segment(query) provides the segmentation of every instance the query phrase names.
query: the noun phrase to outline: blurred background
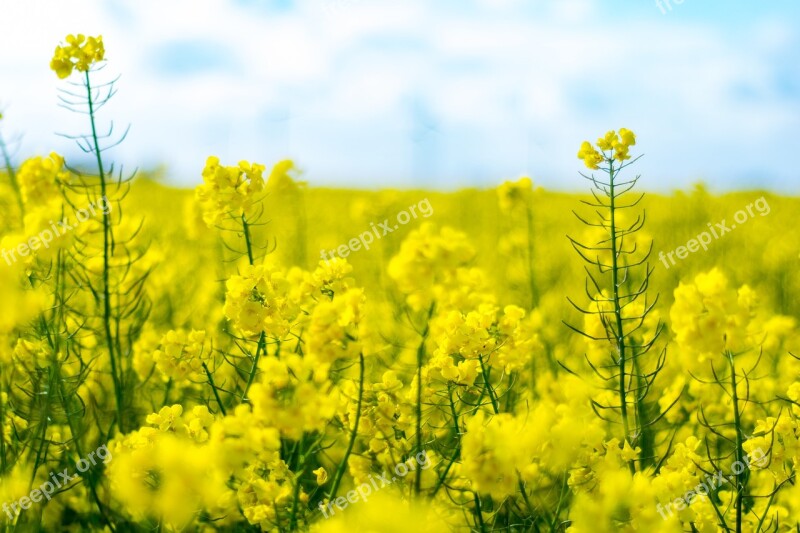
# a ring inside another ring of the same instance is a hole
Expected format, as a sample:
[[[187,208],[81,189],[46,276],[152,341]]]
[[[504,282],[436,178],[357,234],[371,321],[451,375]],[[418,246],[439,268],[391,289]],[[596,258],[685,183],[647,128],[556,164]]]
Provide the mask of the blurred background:
[[[761,189],[800,194],[800,1],[726,2],[699,0],[345,0],[69,1],[1,0],[0,106],[6,117],[0,125],[5,138],[22,135],[16,158],[57,150],[75,164],[82,155],[69,141],[54,134],[81,132],[83,119],[57,106],[58,88],[68,86],[47,68],[55,46],[68,33],[103,34],[109,63],[98,78],[110,79],[121,73],[119,92],[100,117],[131,128],[128,139],[111,154],[119,162],[146,170],[161,168],[170,184],[197,185],[206,157],[212,154],[231,164],[243,158],[271,165],[280,158],[293,158],[311,185],[450,189],[493,186],[507,179],[529,174],[536,184],[555,190],[585,190],[576,153],[582,140],[594,140],[608,129],[627,127],[638,133],[643,188],[666,192],[704,181],[712,191]]]

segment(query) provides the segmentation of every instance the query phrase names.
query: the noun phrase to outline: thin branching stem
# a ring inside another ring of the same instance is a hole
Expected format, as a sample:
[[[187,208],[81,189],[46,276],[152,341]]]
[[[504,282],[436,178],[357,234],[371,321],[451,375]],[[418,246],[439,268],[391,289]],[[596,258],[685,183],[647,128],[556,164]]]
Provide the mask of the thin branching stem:
[[[612,267],[611,273],[612,277],[613,302],[616,325],[615,331],[619,373],[618,378],[618,390],[620,405],[620,411],[625,439],[629,441],[630,437],[627,409],[626,364],[626,340],[623,325],[622,309],[620,304],[619,275],[619,255],[616,219],[616,205],[614,163],[612,158],[609,165],[609,194],[610,204],[609,208],[610,216],[611,255]],[[635,472],[634,460],[628,461],[631,474]]]
[[[421,335],[421,339],[416,352],[416,378],[417,382],[416,407],[415,427],[416,433],[416,454],[421,453],[423,448],[422,421],[422,373],[425,355],[425,346],[428,337],[430,325],[430,321],[433,315],[436,303],[432,303],[428,311],[424,327]],[[419,495],[421,488],[421,480],[422,474],[421,469],[417,469],[415,477],[414,488],[415,494]]]
[[[359,376],[358,393],[356,407],[356,412],[349,441],[343,457],[336,470],[328,497],[329,500],[333,500],[336,496],[340,484],[347,466],[349,458],[352,453],[357,437],[361,415],[364,389],[365,365],[363,353],[359,353]]]
[[[123,397],[122,382],[118,365],[112,326],[113,317],[112,312],[110,284],[110,267],[112,234],[110,210],[102,210],[103,232],[103,266],[102,279],[103,319],[107,348],[109,355],[115,395],[117,424],[122,433],[126,428],[123,416]],[[85,73],[85,83],[87,94],[88,114],[91,127],[93,148],[96,158],[101,191],[101,197],[107,201],[107,191],[106,176],[97,133],[94,105],[94,99],[88,69]]]
[[[734,419],[735,439],[735,458],[736,464],[744,465],[743,436],[742,426],[737,387],[737,381],[736,370],[733,353],[729,351],[726,353],[730,367],[731,393]],[[739,473],[734,472],[736,482],[735,493],[736,527],[736,533],[741,533],[742,529],[743,511],[743,500],[746,482],[746,469],[742,469]]]

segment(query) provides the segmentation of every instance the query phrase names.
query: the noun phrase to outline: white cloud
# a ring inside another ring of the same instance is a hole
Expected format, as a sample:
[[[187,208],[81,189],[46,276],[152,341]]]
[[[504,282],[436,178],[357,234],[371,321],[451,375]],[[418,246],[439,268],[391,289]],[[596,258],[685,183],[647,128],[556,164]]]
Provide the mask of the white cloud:
[[[777,20],[755,21],[752,42],[736,41],[733,34],[704,24],[680,22],[674,12],[668,22],[660,13],[614,25],[613,31],[599,21],[596,1],[566,0],[555,3],[487,0],[461,10],[425,0],[306,0],[289,11],[266,10],[254,3],[211,0],[200,5],[186,0],[105,2],[80,0],[68,3],[30,0],[5,4],[3,14],[17,22],[0,34],[1,68],[9,82],[1,86],[0,101],[8,106],[5,127],[25,132],[25,152],[70,151],[69,145],[51,132],[80,130],[80,119],[55,106],[59,80],[46,68],[55,43],[68,32],[103,33],[108,47],[109,72],[123,72],[119,94],[103,116],[134,124],[130,137],[115,154],[129,165],[171,164],[179,181],[191,184],[209,152],[231,161],[248,158],[266,161],[290,155],[310,171],[312,183],[346,178],[351,182],[374,184],[377,175],[398,186],[419,178],[428,157],[432,173],[426,184],[458,185],[462,177],[496,182],[512,173],[531,172],[546,185],[579,187],[576,144],[614,126],[636,127],[648,156],[642,167],[656,183],[683,186],[702,175],[723,185],[727,175],[762,170],[766,177],[787,179],[786,137],[799,126],[797,87],[789,95],[775,83],[785,50],[797,47],[796,29]],[[227,68],[167,75],[158,69],[175,43],[202,43],[227,59]],[[418,136],[430,121],[438,129],[435,136]],[[753,141],[765,147],[752,151]]]

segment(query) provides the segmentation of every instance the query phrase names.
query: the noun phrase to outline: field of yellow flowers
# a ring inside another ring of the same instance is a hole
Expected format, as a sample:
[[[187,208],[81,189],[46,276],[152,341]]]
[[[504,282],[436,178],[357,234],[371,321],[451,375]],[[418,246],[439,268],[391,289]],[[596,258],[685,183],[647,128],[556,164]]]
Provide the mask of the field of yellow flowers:
[[[55,52],[51,67],[64,82],[63,104],[86,115],[86,131],[74,137],[94,163],[77,169],[58,154],[34,155],[15,166],[1,138],[6,170],[0,176],[0,422],[0,521],[4,531],[427,531],[643,532],[800,531],[800,488],[794,474],[800,460],[800,277],[798,273],[800,200],[757,191],[714,195],[699,186],[691,192],[642,196],[636,174],[636,136],[624,127],[576,148],[587,182],[586,194],[548,193],[524,178],[493,189],[452,192],[327,190],[308,186],[298,164],[198,161],[197,188],[188,191],[118,171],[105,149],[116,143],[98,112],[116,88],[98,69],[105,57],[102,37],[69,36]]]

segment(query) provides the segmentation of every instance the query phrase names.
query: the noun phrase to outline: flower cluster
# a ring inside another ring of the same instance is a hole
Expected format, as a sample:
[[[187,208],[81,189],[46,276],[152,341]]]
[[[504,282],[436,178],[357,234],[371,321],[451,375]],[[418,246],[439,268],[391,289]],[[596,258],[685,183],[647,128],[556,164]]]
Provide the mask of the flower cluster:
[[[327,376],[320,376],[315,370],[313,361],[301,358],[295,355],[287,355],[280,360],[271,357],[264,359],[261,368],[263,379],[252,387],[249,397],[253,406],[253,417],[262,422],[265,426],[278,429],[283,437],[295,440],[300,439],[304,432],[322,431],[334,417],[338,403],[338,390],[333,387]]]
[[[702,360],[729,351],[741,351],[754,346],[753,332],[750,328],[757,300],[755,292],[746,284],[737,290],[729,289],[727,279],[720,269],[716,268],[708,272],[698,274],[691,283],[681,283],[674,291],[675,302],[670,311],[673,330],[679,343]]]
[[[499,205],[502,211],[511,211],[524,209],[528,206],[531,200],[532,188],[532,180],[528,177],[523,177],[514,183],[509,181],[502,184],[497,190]]]
[[[600,219],[574,245],[593,268],[586,285],[574,283],[579,267],[565,252],[564,217],[584,197],[533,189],[528,177],[490,191],[439,192],[436,221],[411,222],[357,257],[311,263],[307,253],[414,203],[419,191],[337,191],[303,187],[292,161],[280,161],[270,172],[255,162],[226,166],[211,156],[194,195],[151,180],[134,181],[111,200],[120,211],[93,215],[55,246],[0,269],[0,496],[6,503],[0,521],[6,530],[179,531],[490,531],[637,532],[796,531],[800,525],[800,491],[795,479],[800,460],[800,339],[798,327],[797,233],[772,233],[754,222],[732,234],[725,254],[711,250],[691,270],[651,276],[646,260],[653,239],[697,223],[706,211],[726,210],[728,199],[701,192],[650,201],[648,232],[637,232],[642,219],[613,210],[596,196]],[[98,174],[72,175],[61,156],[34,157],[0,175],[0,245],[15,249],[35,232],[115,183],[103,181],[103,152],[97,146]],[[590,178],[601,190],[630,159],[636,136],[624,128],[582,145],[578,157],[607,176]],[[105,57],[101,38],[69,37],[51,64],[60,77],[90,70]],[[75,467],[75,459],[106,442],[112,458],[41,501],[30,490]],[[772,215],[775,226],[794,224],[798,200],[782,197]],[[743,454],[763,458],[739,469]],[[651,285],[672,301],[652,297]],[[589,303],[574,304],[576,291]]]
[[[218,157],[210,156],[207,160],[202,173],[204,184],[197,188],[196,197],[202,208],[204,221],[211,227],[219,224],[227,216],[238,218],[251,216],[254,212],[259,196],[265,188],[265,182],[263,176],[266,166],[241,160],[237,166],[222,166]]]
[[[295,301],[288,295],[291,285],[286,272],[273,264],[247,266],[241,275],[233,276],[226,283],[226,292],[225,315],[240,330],[246,334],[252,335],[264,332],[276,336],[283,336],[290,328],[294,319],[299,311]]]
[[[156,367],[165,380],[172,379],[178,381],[190,380],[196,381],[204,378],[203,364],[210,361],[210,355],[204,345],[206,335],[204,331],[192,331],[188,333],[181,330],[166,332],[161,340],[159,348],[154,351],[152,357]]]
[[[70,182],[69,174],[65,169],[63,157],[54,152],[46,157],[33,157],[23,162],[19,169],[17,176],[23,201],[32,207],[42,206],[52,201],[61,199],[61,189]]]
[[[63,80],[70,76],[75,69],[81,72],[88,72],[93,65],[104,60],[105,52],[102,36],[95,37],[79,35],[67,35],[66,40],[66,45],[57,45],[49,67]]]
[[[583,142],[578,153],[578,158],[583,160],[587,168],[594,170],[598,169],[600,164],[605,161],[609,162],[613,160],[623,162],[630,159],[629,151],[630,147],[636,144],[636,137],[633,132],[625,128],[621,128],[618,133],[614,130],[607,132],[604,136],[599,138],[596,144],[596,148],[588,141]]]
[[[456,305],[463,299],[477,301],[482,295],[474,289],[484,289],[482,274],[468,267],[475,254],[475,249],[469,244],[466,234],[447,227],[439,229],[431,223],[425,223],[418,230],[414,230],[402,244],[399,253],[392,258],[388,266],[388,274],[396,283],[400,291],[405,294],[410,307],[416,310],[427,308],[436,299],[440,304],[447,302]]]

